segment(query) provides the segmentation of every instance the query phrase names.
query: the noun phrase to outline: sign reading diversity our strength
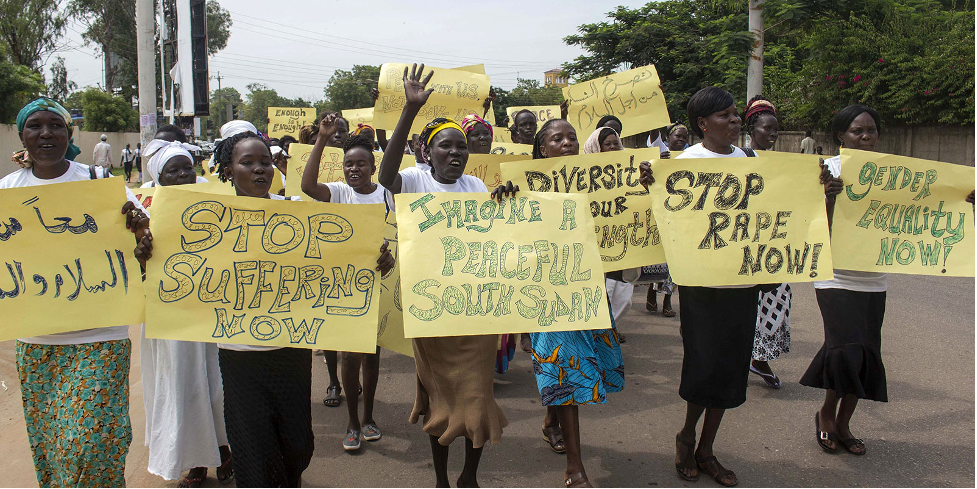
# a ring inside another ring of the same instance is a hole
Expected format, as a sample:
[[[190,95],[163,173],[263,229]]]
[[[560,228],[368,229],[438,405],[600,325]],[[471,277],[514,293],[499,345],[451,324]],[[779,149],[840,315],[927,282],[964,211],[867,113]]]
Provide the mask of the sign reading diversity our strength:
[[[594,231],[600,251],[604,271],[613,271],[665,262],[665,257],[648,193],[639,182],[639,165],[641,161],[651,161],[659,156],[657,148],[619,151],[502,164],[502,181],[511,181],[525,191],[588,194],[589,208],[595,224]]]
[[[301,127],[313,124],[316,117],[316,113],[314,108],[298,108],[276,107],[268,107],[268,135],[273,138],[279,138],[285,135],[289,135],[298,138]]]
[[[151,225],[155,246],[147,270],[146,331],[148,337],[175,340],[325,349],[373,353],[376,347],[379,300],[376,265],[383,234],[383,204],[326,204],[204,194],[173,187],[157,188]]]
[[[421,337],[600,329],[610,327],[603,272],[592,229],[593,223],[585,196],[520,192],[517,196],[498,202],[485,193],[449,193],[399,194],[395,196],[400,238],[401,287],[406,337]]]
[[[411,133],[420,133],[425,124],[438,117],[450,118],[460,123],[469,113],[483,114],[483,102],[489,96],[490,84],[488,76],[468,71],[435,68],[424,66],[424,78],[432,69],[434,73],[426,88],[434,91],[418,114],[411,129]],[[394,130],[406,103],[403,80],[405,67],[409,71],[412,65],[397,63],[384,63],[381,68],[378,84],[380,95],[374,107],[374,127],[387,130]]]
[[[819,182],[820,166],[816,155],[777,154],[763,157],[711,159],[670,159],[653,161],[652,166],[656,182],[650,187],[654,214],[657,220],[672,279],[679,285],[700,286],[743,285],[763,283],[806,282],[832,279],[833,273],[823,187]]]
[[[144,301],[139,264],[132,255],[135,242],[132,232],[126,229],[124,216],[121,211],[126,199],[122,178],[96,180],[0,190],[0,252],[5,270],[0,277],[0,299],[4,312],[0,327],[0,341],[83,329],[140,323],[144,314]]]
[[[606,115],[613,115],[621,120],[623,128],[621,136],[625,137],[668,125],[670,121],[664,96],[661,90],[659,77],[653,64],[569,86],[563,88],[563,97],[571,101],[567,118],[580,136],[588,135],[593,132],[600,118]]]
[[[841,176],[845,189],[837,196],[832,227],[832,244],[835,268],[852,270],[932,275],[973,277],[975,269],[975,241],[973,233],[974,217],[973,206],[964,199],[974,188],[975,168],[908,157],[844,149],[841,153]]]

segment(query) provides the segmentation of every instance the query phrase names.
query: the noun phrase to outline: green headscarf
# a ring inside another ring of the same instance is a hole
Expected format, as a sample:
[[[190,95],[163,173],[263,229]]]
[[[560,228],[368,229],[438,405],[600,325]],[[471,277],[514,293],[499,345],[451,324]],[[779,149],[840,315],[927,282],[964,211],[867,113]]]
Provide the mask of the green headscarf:
[[[69,131],[69,136],[71,135],[73,126],[72,118],[68,110],[54,100],[46,97],[39,97],[26,105],[20,110],[16,118],[16,122],[18,133],[22,132],[28,118],[32,114],[39,111],[48,111],[53,112],[62,117]],[[71,160],[80,153],[80,149],[73,144],[73,138],[69,137],[68,147],[66,151],[65,158]]]

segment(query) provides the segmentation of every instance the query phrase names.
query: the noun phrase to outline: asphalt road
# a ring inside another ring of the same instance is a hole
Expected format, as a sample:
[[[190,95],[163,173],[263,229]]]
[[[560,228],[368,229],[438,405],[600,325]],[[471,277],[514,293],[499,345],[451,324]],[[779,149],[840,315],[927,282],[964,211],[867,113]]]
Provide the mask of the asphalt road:
[[[974,280],[891,275],[882,349],[888,377],[889,403],[861,402],[853,420],[853,433],[865,441],[868,455],[824,454],[815,442],[812,418],[824,392],[796,384],[823,340],[823,332],[812,286],[796,285],[792,315],[792,352],[771,364],[784,381],[782,390],[768,389],[752,375],[746,404],[728,412],[716,443],[716,455],[725,466],[736,471],[742,486],[870,486],[975,486],[975,323]],[[603,405],[580,408],[584,462],[593,483],[603,487],[718,486],[706,477],[693,484],[678,479],[673,468],[674,436],[683,420],[685,406],[677,394],[682,356],[677,319],[648,314],[643,309],[645,287],[635,293],[635,306],[619,326],[629,339],[624,347],[627,388]],[[407,423],[414,396],[415,375],[411,358],[384,351],[375,416],[385,436],[377,442],[364,442],[359,454],[345,454],[340,446],[347,420],[345,407],[327,408],[321,402],[328,381],[320,357],[316,357],[312,405],[316,450],[311,464],[303,477],[304,486],[369,487],[432,487],[434,479],[428,439],[419,426]],[[551,452],[541,439],[542,410],[528,356],[519,350],[507,374],[497,376],[495,394],[509,421],[502,443],[485,447],[478,479],[484,487],[561,487],[565,458]],[[7,487],[36,486],[24,424],[12,342],[1,342],[0,357],[0,485]],[[134,433],[125,471],[129,487],[177,485],[148,474],[137,339],[133,341],[130,411]],[[463,466],[463,444],[457,439],[450,455],[449,474],[454,481]],[[219,487],[211,472],[206,487]]]

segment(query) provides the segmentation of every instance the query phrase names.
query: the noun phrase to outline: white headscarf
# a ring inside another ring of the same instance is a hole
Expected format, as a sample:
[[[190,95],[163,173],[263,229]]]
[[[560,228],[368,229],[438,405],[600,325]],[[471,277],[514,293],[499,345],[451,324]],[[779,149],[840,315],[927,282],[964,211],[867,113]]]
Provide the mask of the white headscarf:
[[[200,151],[199,147],[190,144],[177,141],[171,142],[159,139],[155,139],[146,145],[144,151],[146,155],[151,157],[145,168],[154,182],[159,183],[159,175],[167,162],[174,157],[182,155],[186,156],[191,162],[195,161],[190,151]]]
[[[242,120],[231,120],[223,125],[220,130],[221,138],[226,139],[240,133],[249,131],[256,134],[259,132],[252,123]]]
[[[600,144],[600,136],[603,131],[610,130],[615,136],[617,133],[614,129],[607,127],[599,127],[589,136],[584,145],[583,150],[583,154],[601,153]]]

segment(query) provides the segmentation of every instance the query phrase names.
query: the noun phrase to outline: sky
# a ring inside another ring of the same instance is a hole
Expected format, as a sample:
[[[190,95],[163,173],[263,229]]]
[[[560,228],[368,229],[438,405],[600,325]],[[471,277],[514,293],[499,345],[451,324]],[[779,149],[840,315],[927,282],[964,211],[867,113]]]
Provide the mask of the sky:
[[[234,87],[244,96],[248,83],[259,82],[289,98],[302,97],[313,102],[323,98],[322,89],[335,69],[349,69],[355,64],[381,64],[385,62],[423,62],[432,66],[446,68],[483,63],[493,85],[508,89],[515,86],[517,77],[542,81],[544,72],[585,53],[578,47],[567,46],[561,39],[576,32],[579,25],[607,20],[606,13],[621,5],[633,8],[646,4],[642,1],[563,0],[559,1],[511,0],[416,3],[394,0],[376,0],[357,2],[334,0],[306,1],[290,0],[220,0],[221,5],[231,12],[233,24],[227,47],[209,60],[211,91],[217,88],[216,76],[220,73],[222,87]],[[102,79],[101,55],[97,48],[84,46],[81,35],[84,28],[77,21],[70,21],[64,42],[66,48],[55,54],[64,57],[70,80],[82,87],[99,84]]]

